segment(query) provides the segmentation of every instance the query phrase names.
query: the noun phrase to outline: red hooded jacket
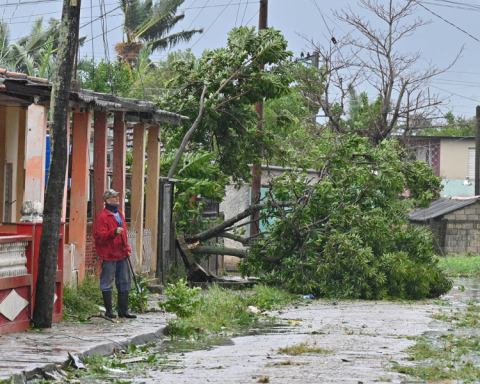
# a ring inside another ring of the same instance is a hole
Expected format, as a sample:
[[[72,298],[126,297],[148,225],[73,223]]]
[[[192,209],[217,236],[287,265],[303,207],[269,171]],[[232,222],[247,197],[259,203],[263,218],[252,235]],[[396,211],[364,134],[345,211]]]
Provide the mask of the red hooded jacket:
[[[120,210],[118,211],[122,220],[124,232],[121,234],[115,235],[115,231],[118,227],[118,223],[114,215],[110,211],[105,208],[99,214],[94,224],[94,235],[96,251],[100,258],[100,259],[110,261],[118,261],[126,258],[131,251],[131,248],[128,244],[127,231],[125,218],[123,214]],[[125,243],[121,240],[123,236]]]

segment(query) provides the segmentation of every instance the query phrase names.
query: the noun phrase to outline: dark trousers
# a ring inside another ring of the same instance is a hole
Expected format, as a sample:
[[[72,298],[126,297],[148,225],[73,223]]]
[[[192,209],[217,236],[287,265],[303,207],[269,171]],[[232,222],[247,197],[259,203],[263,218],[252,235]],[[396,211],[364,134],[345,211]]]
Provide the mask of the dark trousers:
[[[115,279],[115,283],[118,292],[129,292],[131,288],[131,274],[127,258],[117,261],[112,261],[102,260],[102,270],[100,278],[100,285],[101,291],[109,292],[113,290],[113,284]]]

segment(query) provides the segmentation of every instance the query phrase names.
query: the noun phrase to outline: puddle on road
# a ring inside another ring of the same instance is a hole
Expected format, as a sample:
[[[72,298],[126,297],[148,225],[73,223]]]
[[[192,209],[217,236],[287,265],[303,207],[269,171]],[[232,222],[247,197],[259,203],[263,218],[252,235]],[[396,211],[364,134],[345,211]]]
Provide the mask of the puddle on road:
[[[480,301],[480,280],[471,278],[455,278],[454,281],[454,286],[450,292],[442,296],[442,298],[447,299],[454,302],[464,302],[468,300],[473,300]]]
[[[152,351],[169,354],[178,353],[185,353],[202,350],[211,350],[217,347],[226,346],[231,346],[235,344],[233,340],[236,337],[266,335],[288,333],[294,332],[294,327],[279,323],[262,322],[256,324],[252,327],[229,336],[217,335],[212,335],[204,338],[200,337],[197,339],[165,339],[156,347]]]

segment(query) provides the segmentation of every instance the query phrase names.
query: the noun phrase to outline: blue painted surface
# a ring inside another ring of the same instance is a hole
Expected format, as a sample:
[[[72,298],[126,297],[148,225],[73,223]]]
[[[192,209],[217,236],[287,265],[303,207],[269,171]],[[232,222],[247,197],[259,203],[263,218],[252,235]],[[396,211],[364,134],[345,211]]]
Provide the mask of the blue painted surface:
[[[45,175],[45,187],[47,184],[49,172],[50,162],[51,148],[50,143],[50,139],[49,135],[47,135],[46,140],[46,156]]]
[[[445,187],[440,193],[441,196],[456,197],[470,197],[475,196],[475,191],[474,184],[471,180],[472,185],[468,186],[463,185],[464,179],[458,180],[447,179],[443,179],[441,184]]]

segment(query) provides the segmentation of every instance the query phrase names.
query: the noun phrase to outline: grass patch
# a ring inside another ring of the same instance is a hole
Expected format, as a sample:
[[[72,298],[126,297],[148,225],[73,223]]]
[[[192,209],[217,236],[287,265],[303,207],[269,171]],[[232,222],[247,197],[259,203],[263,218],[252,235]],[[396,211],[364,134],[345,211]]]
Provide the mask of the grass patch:
[[[479,325],[480,319],[480,307],[477,303],[471,302],[466,302],[469,304],[464,311],[452,311],[454,310],[446,311],[439,310],[441,311],[431,316],[435,319],[442,321],[451,323],[461,327],[475,327]]]
[[[279,347],[278,352],[282,354],[286,354],[293,355],[293,356],[300,355],[306,353],[311,353],[326,354],[331,353],[331,351],[321,348],[315,346],[316,342],[315,341],[314,346],[310,346],[307,341],[306,343],[297,344],[299,345],[288,346],[284,348],[280,348]]]
[[[179,308],[188,307],[188,311],[177,311],[178,318],[170,321],[169,331],[171,335],[184,337],[201,333],[223,333],[238,330],[249,326],[258,320],[260,316],[247,312],[248,306],[255,306],[262,312],[292,303],[297,297],[277,288],[264,286],[255,286],[253,295],[246,295],[238,291],[226,290],[215,285],[197,297],[191,297],[192,293],[179,289],[178,285],[171,288],[175,291],[184,294],[189,299],[184,301],[178,297],[169,296],[169,301]],[[191,301],[196,302],[195,306],[188,306]]]
[[[447,276],[454,277],[480,277],[480,256],[473,254],[469,254],[463,255],[456,254],[452,255],[448,255],[446,258],[440,257],[439,260],[439,264],[444,271]]]
[[[99,312],[99,305],[103,306],[103,302],[102,293],[100,289],[99,282],[93,275],[85,275],[84,280],[76,288],[67,282],[64,286],[63,297],[63,313],[70,315],[75,315],[79,316],[91,314],[95,314]],[[116,293],[114,289],[115,300],[111,300],[116,304]]]
[[[269,363],[265,366],[268,367],[274,367],[289,366],[293,365],[294,366],[301,366],[308,365],[311,363],[293,362],[290,360],[286,360],[288,361],[284,361],[273,363]]]
[[[478,349],[480,345],[480,338],[476,336],[443,335],[432,338],[427,338],[423,337],[417,339],[417,344],[409,349],[409,360],[417,362],[412,366],[403,366],[396,363],[393,367],[394,370],[400,373],[406,374],[427,380],[469,380],[476,381],[480,375],[480,367],[473,362],[478,356]]]
[[[264,376],[260,378],[256,381],[259,383],[270,383],[270,380],[268,376]]]

